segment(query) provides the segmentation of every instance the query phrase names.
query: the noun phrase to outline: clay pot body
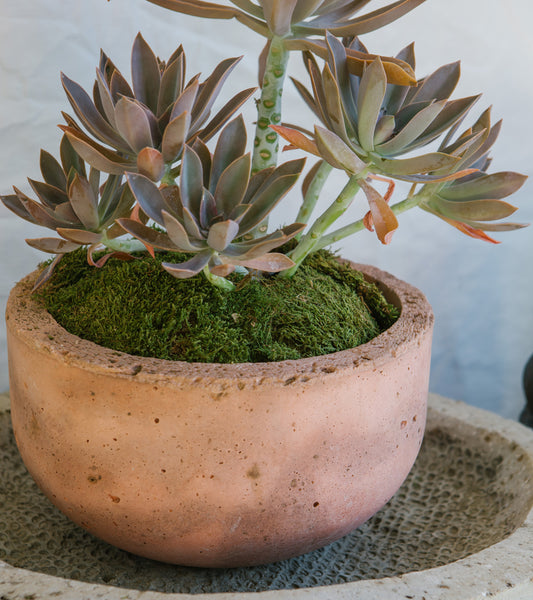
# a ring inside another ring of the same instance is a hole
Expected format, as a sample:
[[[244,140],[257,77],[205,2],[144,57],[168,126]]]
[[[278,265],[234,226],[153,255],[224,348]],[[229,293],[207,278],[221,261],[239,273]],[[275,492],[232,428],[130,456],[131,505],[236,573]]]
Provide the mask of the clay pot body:
[[[7,311],[12,417],[17,444],[27,468],[48,498],[72,520],[108,543],[152,559],[192,566],[226,567],[258,564],[284,559],[323,546],[356,528],[384,505],[397,490],[409,472],[420,448],[425,422],[433,316],[429,305],[420,291],[379,270],[358,265],[401,309],[401,317],[390,329],[360,347],[316,358],[274,363],[222,365],[175,362],[136,357],[97,346],[66,332],[30,297],[32,275],[16,285],[10,296]]]

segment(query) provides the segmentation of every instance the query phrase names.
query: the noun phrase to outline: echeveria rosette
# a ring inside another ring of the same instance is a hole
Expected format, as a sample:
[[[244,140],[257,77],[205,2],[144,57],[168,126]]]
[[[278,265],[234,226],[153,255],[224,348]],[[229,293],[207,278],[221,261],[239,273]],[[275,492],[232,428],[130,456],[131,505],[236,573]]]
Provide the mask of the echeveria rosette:
[[[468,236],[493,243],[500,243],[485,232],[501,232],[515,230],[526,226],[526,224],[502,221],[517,211],[516,207],[503,200],[517,191],[524,183],[527,177],[519,173],[506,171],[489,174],[487,171],[491,162],[488,154],[499,134],[501,126],[501,120],[491,127],[490,109],[487,109],[479,118],[474,125],[463,132],[455,141],[451,141],[451,134],[441,144],[440,150],[457,156],[459,160],[455,168],[460,169],[471,168],[476,170],[461,178],[424,185],[417,195],[421,200],[419,207],[439,217]]]
[[[256,88],[244,90],[233,96],[215,116],[210,119],[212,109],[224,83],[240,59],[234,58],[223,60],[203,83],[197,75],[187,82],[185,54],[181,45],[165,63],[157,57],[139,33],[133,45],[131,64],[132,74],[132,87],[107,56],[102,52],[92,98],[76,83],[62,74],[62,83],[71,105],[83,128],[70,116],[64,115],[68,125],[62,127],[76,150],[88,163],[107,173],[140,172],[154,181],[172,177],[171,168],[181,156],[185,143],[191,144],[197,136],[206,141],[212,138],[252,94]]]
[[[443,152],[432,152],[405,159],[397,158],[425,146],[446,132],[462,119],[479,97],[475,96],[454,100],[449,99],[458,82],[460,73],[459,62],[443,66],[411,87],[388,83],[382,60],[378,57],[367,66],[361,76],[352,74],[348,67],[347,58],[350,47],[367,51],[357,39],[351,42],[348,48],[333,36],[327,35],[327,59],[321,72],[313,56],[306,53],[306,64],[312,84],[312,91],[308,91],[302,83],[293,80],[303,99],[326,128],[337,136],[362,160],[369,165],[373,172],[412,182],[430,181],[433,177],[428,173],[442,169],[452,169],[458,162],[458,158]],[[398,54],[398,58],[408,63],[414,70],[415,62],[413,46],[410,45]]]
[[[125,233],[114,221],[119,218],[130,214],[134,199],[129,189],[122,181],[122,176],[110,175],[105,182],[101,182],[101,174],[97,169],[91,168],[88,173],[84,162],[75,151],[64,135],[60,147],[61,163],[46,151],[41,150],[40,165],[43,181],[28,180],[37,197],[35,201],[14,186],[14,194],[0,196],[4,205],[20,217],[32,223],[55,231],[60,237],[45,237],[25,240],[29,245],[44,252],[57,255],[56,259],[43,271],[36,284],[36,288],[49,278],[62,256],[83,246],[88,246],[87,254],[89,263],[100,267],[111,256],[126,258],[126,253],[121,251],[121,245],[115,239]],[[112,251],[97,262],[93,261],[93,251],[103,246],[111,247]]]
[[[251,154],[245,154],[246,134],[242,117],[238,117],[222,130],[213,155],[201,140],[196,140],[193,147],[185,146],[178,185],[158,187],[141,174],[128,174],[127,178],[133,194],[144,213],[166,231],[161,232],[132,219],[119,219],[120,225],[148,247],[194,254],[190,260],[177,264],[163,263],[163,267],[176,278],[189,278],[203,271],[210,282],[227,289],[233,289],[233,284],[224,278],[239,266],[259,271],[274,272],[285,270],[294,264],[286,255],[272,251],[302,231],[304,225],[293,224],[259,237],[251,237],[249,233],[262,222],[296,182],[305,162],[301,158],[251,175]]]

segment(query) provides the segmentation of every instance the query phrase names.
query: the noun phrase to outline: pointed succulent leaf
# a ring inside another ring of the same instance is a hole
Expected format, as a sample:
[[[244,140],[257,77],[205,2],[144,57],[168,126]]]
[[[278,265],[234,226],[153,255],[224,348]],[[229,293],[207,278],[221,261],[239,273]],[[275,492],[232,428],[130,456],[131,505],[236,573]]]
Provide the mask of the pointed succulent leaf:
[[[159,93],[157,111],[154,113],[161,116],[169,107],[173,105],[183,89],[184,85],[185,67],[185,56],[181,45],[177,50],[177,54],[174,59],[170,59],[166,68],[162,73]]]
[[[229,216],[233,209],[242,202],[247,189],[250,176],[251,162],[250,154],[246,154],[233,161],[222,173],[218,181],[214,194],[215,201],[220,210],[225,216]]]
[[[63,171],[68,177],[72,170],[78,173],[82,176],[86,176],[86,171],[84,162],[74,149],[66,134],[63,134],[60,144],[60,154]],[[69,179],[65,188],[66,189],[71,182]]]
[[[51,185],[46,183],[28,179],[28,181],[41,202],[45,205],[52,209],[59,205],[68,201],[68,196],[66,192]]]
[[[170,116],[171,121],[185,112],[190,115],[195,103],[198,93],[200,87],[199,76],[196,76],[187,86],[173,104]]]
[[[123,141],[98,111],[87,93],[75,82],[69,79],[66,75],[62,74],[62,82],[70,103],[76,114],[90,133],[105,143],[123,150],[127,150]]]
[[[211,224],[219,215],[218,208],[214,196],[210,193],[208,189],[204,188],[204,192],[199,212],[199,217],[200,227],[205,230],[207,230]]]
[[[412,89],[409,93],[406,101],[410,103],[431,100],[442,100],[450,97],[458,83],[460,76],[460,62],[455,62],[443,66],[421,81],[417,87]]]
[[[214,193],[219,179],[223,171],[235,160],[240,157],[245,153],[246,145],[246,130],[242,115],[240,115],[228,123],[221,132],[214,153],[212,163],[210,184],[209,188],[212,193]]]
[[[332,132],[319,126],[315,126],[315,140],[321,156],[331,165],[335,168],[344,170],[350,174],[357,174],[362,172],[368,166],[351,149],[345,142]]]
[[[162,210],[169,210],[168,204],[158,188],[153,182],[143,175],[137,174],[127,174],[126,177],[128,184],[136,200],[146,215],[158,224],[163,225],[163,221]]]
[[[162,267],[173,276],[180,279],[190,278],[199,273],[207,266],[214,253],[214,250],[205,250],[194,255],[193,258],[185,262],[176,264],[170,263],[162,263]]]
[[[381,109],[386,90],[387,81],[381,60],[378,58],[366,69],[361,79],[357,105],[359,118],[358,123],[358,134],[359,142],[362,148],[371,152],[374,148],[374,133]]]
[[[135,162],[126,159],[119,154],[108,149],[98,144],[80,131],[67,127],[62,128],[75,151],[90,164],[99,170],[111,174],[122,174],[127,171],[136,171],[136,166]]]
[[[467,221],[464,223],[470,226],[470,227],[480,229],[484,231],[495,232],[503,232],[512,231],[524,228],[530,225],[526,223],[500,222],[502,223],[490,223],[474,221]]]
[[[181,199],[183,206],[189,209],[194,215],[198,214],[203,195],[203,169],[201,160],[191,147],[185,146],[181,163],[180,186]]]
[[[382,196],[370,185],[364,181],[361,181],[360,184],[367,198],[371,212],[373,224],[377,235],[380,241],[384,244],[390,244],[392,236],[398,227],[398,222],[396,216]]]
[[[316,156],[321,157],[321,154],[315,141],[309,138],[299,131],[290,127],[270,125],[270,128],[277,132],[280,136],[291,144],[288,148],[292,147],[301,149]]]
[[[375,148],[380,155],[391,157],[405,152],[405,148],[414,142],[424,133],[445,107],[446,101],[435,102],[424,108],[420,111],[399,131],[389,140]]]
[[[79,218],[74,211],[72,205],[69,201],[55,207],[53,212],[54,216],[57,220],[62,222],[63,226],[72,226],[78,228],[82,225]]]
[[[203,175],[203,184],[205,188],[209,188],[209,184],[211,175],[212,159],[211,153],[209,149],[202,139],[196,138],[192,146],[193,149],[199,157],[201,161],[202,165]]]
[[[225,256],[232,257],[238,257],[242,259],[251,259],[262,255],[282,245],[304,230],[307,225],[303,224],[295,223],[262,237],[249,240],[236,242],[229,245],[224,252]]]
[[[47,238],[41,238],[25,239],[26,243],[32,247],[44,252],[54,254],[63,254],[68,253],[79,248],[80,244],[73,243],[64,239],[45,237]]]
[[[210,227],[207,239],[207,242],[210,247],[219,252],[223,252],[226,247],[235,239],[239,232],[239,224],[231,220],[216,222]]]
[[[55,214],[51,209],[31,199],[26,197],[23,202],[25,208],[35,223],[41,226],[51,229],[55,229],[65,224]]]
[[[160,72],[158,62],[155,55],[140,33],[135,37],[132,53],[132,79],[135,96],[139,101],[143,103],[154,113],[156,113],[158,102],[160,86]]]
[[[527,177],[515,172],[500,172],[476,178],[475,180],[464,183],[457,181],[452,184],[445,187],[440,193],[442,197],[448,200],[467,200],[490,199],[499,199],[509,196],[518,190],[524,183]]]
[[[179,220],[166,211],[163,211],[163,220],[168,236],[177,249],[184,252],[197,252],[200,250],[205,249],[205,243],[199,243],[189,238],[189,234]]]
[[[154,148],[146,147],[141,150],[137,156],[137,171],[141,174],[156,182],[161,180],[165,172],[165,163],[163,155],[159,151]]]
[[[169,164],[174,162],[181,154],[183,150],[183,147],[187,139],[190,125],[190,113],[184,112],[172,120],[170,122],[164,130],[162,142],[162,153],[164,162]]]
[[[65,174],[60,164],[51,154],[44,150],[41,150],[40,159],[40,167],[41,173],[46,183],[61,190],[66,191],[67,183]]]
[[[113,98],[110,88],[101,71],[97,69],[95,85],[93,89],[93,96],[96,108],[107,120],[111,126],[111,127],[116,128],[115,116],[114,111],[115,101]]]
[[[117,103],[115,107],[115,117],[118,130],[120,134],[127,142],[130,148],[136,153],[140,152],[143,148],[152,146],[153,142],[149,120],[143,108],[135,101],[125,98],[121,98]]]
[[[273,273],[282,271],[293,267],[295,263],[286,255],[281,253],[268,253],[256,258],[246,259],[233,259],[235,263],[250,269]]]
[[[209,116],[212,107],[223,85],[228,77],[242,57],[225,59],[217,65],[211,74],[201,85],[197,98],[194,109],[191,115],[192,129],[201,127],[205,122]]]
[[[98,209],[98,200],[94,193],[90,184],[87,180],[76,175],[69,189],[69,197],[71,206],[83,225],[88,229],[95,229],[99,226]]]
[[[227,122],[246,101],[253,95],[257,88],[250,88],[239,92],[228,101],[224,105],[202,130],[198,133],[204,141],[209,141]]]
[[[236,16],[239,11],[233,8],[224,6],[214,3],[201,0],[148,0],[152,3],[165,8],[193,16],[216,19],[230,19]]]
[[[491,221],[505,218],[513,214],[518,209],[507,202],[501,200],[483,199],[464,201],[452,201],[438,198],[435,203],[445,215],[455,219],[462,220]]]
[[[168,251],[179,251],[180,249],[170,238],[167,234],[156,230],[141,223],[135,220],[127,218],[121,218],[116,221],[124,230],[132,235],[146,245],[149,246]]]
[[[56,229],[57,233],[63,238],[67,240],[76,244],[83,245],[87,245],[96,244],[100,242],[102,238],[102,234],[88,231],[81,229],[74,229],[61,227]]]
[[[442,169],[450,169],[457,165],[459,158],[438,152],[435,152],[411,158],[390,160],[384,159],[379,162],[378,166],[383,174],[400,178],[403,176],[428,173]]]
[[[291,174],[286,174],[280,175],[279,168],[269,177],[262,187],[258,191],[253,198],[248,199],[251,205],[250,210],[246,213],[240,223],[240,235],[243,235],[262,222],[288,192],[296,182],[303,166],[303,161],[290,161],[294,163],[300,163],[298,166],[299,170]]]
[[[36,219],[29,213],[21,199],[18,194],[12,194],[8,195],[1,195],[0,199],[5,206],[15,214],[21,218],[32,223],[37,224]]]
[[[379,120],[376,126],[374,133],[374,147],[378,147],[379,145],[384,143],[392,137],[396,128],[396,121],[394,115],[383,115]]]

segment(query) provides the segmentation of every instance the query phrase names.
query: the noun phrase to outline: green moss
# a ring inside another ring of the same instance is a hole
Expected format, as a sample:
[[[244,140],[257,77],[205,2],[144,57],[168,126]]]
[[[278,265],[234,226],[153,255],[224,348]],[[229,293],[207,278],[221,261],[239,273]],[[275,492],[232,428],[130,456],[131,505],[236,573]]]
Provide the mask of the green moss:
[[[78,251],[68,255],[62,260],[49,284],[39,293],[49,311],[60,324],[72,333],[110,348],[136,355],[194,362],[215,362],[222,363],[275,361],[322,355],[356,346],[370,340],[392,324],[397,317],[397,310],[386,302],[374,286],[364,281],[361,274],[335,261],[333,256],[323,251],[311,256],[291,279],[268,277],[258,280],[243,280],[242,276],[232,276],[238,291],[228,293],[214,287],[201,276],[184,281],[173,278],[159,266],[162,261],[175,262],[177,257],[168,253],[158,254],[155,261],[147,257],[130,262],[111,260],[101,269],[88,266],[84,254]]]

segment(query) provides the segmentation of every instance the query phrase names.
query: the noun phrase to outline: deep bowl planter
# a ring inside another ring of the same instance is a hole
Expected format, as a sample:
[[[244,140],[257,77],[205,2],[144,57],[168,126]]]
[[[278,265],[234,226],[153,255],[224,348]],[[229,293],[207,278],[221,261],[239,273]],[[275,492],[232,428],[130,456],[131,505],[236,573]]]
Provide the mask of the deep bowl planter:
[[[420,448],[425,424],[433,314],[421,291],[377,269],[358,265],[402,311],[399,319],[391,328],[361,347],[315,358],[260,364],[197,364],[136,357],[108,349],[69,334],[30,296],[32,274],[15,286],[10,296],[6,313],[10,374],[12,420],[18,447],[28,470],[49,499],[72,520],[109,543],[136,554],[163,561],[192,566],[226,567],[258,564],[283,559],[318,548],[350,532],[377,511],[390,499],[408,474]]]

